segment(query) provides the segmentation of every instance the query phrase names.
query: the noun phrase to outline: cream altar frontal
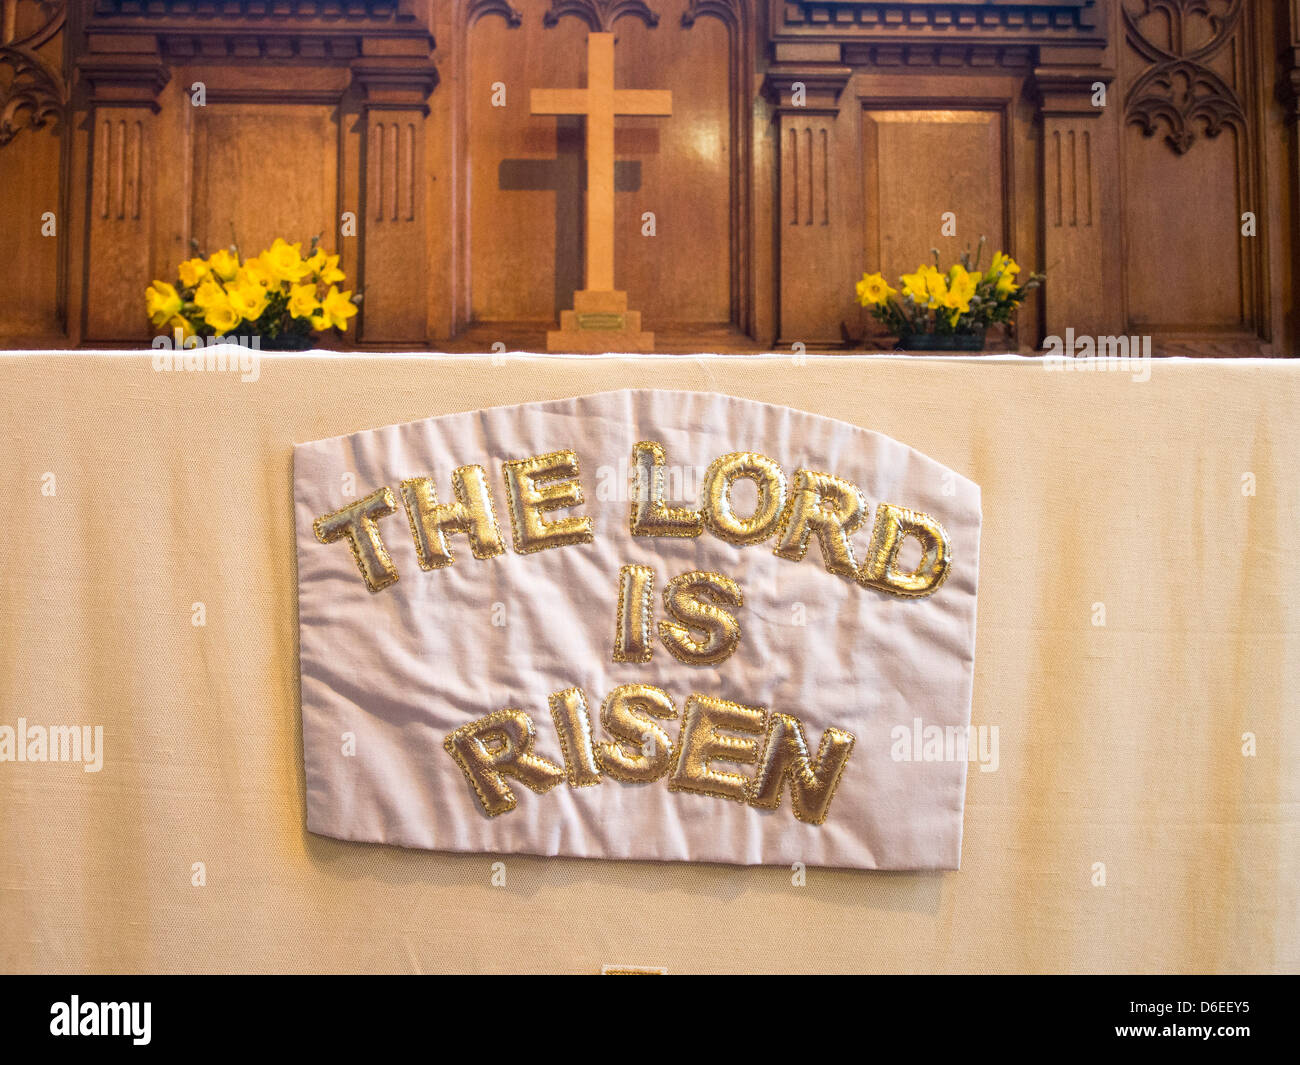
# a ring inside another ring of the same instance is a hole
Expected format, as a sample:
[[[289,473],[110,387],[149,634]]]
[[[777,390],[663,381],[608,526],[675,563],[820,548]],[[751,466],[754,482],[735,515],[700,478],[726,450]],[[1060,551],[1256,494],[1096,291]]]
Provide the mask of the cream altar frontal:
[[[1284,361],[1047,364],[1019,358],[262,356],[223,368],[207,353],[165,367],[151,354],[0,356],[7,505],[17,524],[1,549],[0,808],[2,964],[7,970],[521,970],[592,972],[635,965],[676,972],[778,970],[1285,971],[1300,966],[1300,777],[1295,696],[1300,687],[1300,580],[1294,571],[1300,516],[1300,376]]]

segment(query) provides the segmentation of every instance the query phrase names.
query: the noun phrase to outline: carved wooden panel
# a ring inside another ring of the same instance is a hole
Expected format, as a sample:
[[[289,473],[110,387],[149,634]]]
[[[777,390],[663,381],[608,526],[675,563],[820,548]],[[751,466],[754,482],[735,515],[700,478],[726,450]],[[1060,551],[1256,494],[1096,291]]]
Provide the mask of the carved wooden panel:
[[[893,284],[901,273],[914,271],[920,263],[933,263],[931,248],[937,248],[944,267],[956,261],[967,247],[973,247],[982,235],[988,237],[984,263],[994,250],[1008,247],[1004,150],[1005,122],[1002,110],[978,108],[872,109],[863,112],[863,193],[865,208],[865,258],[868,270],[881,269]],[[956,235],[944,236],[945,215],[952,215]]]
[[[483,16],[469,28],[467,107],[469,174],[465,198],[470,215],[469,247],[471,315],[474,320],[552,322],[582,282],[582,245],[572,236],[582,231],[583,132],[581,119],[533,117],[529,110],[529,90],[536,86],[582,86],[587,28],[576,18],[564,19],[549,31],[542,26],[542,5],[534,2],[516,28],[495,13]],[[504,92],[504,106],[494,106],[494,94]],[[625,61],[616,49],[616,62]]]
[[[668,88],[674,93],[672,119],[620,117],[616,125],[615,285],[626,291],[648,327],[677,322],[729,322],[733,312],[733,127],[728,26],[719,18],[701,18],[685,26],[686,0],[664,0],[653,5],[657,20],[649,20],[631,5],[563,4],[551,9],[536,0],[518,4],[518,25],[491,6],[468,30],[469,262],[472,318],[481,322],[552,322],[582,283],[583,125],[580,118],[531,116],[527,96],[531,88],[585,86],[585,39],[589,28],[616,19],[616,85],[620,88]]]
[[[0,262],[22,265],[6,272],[6,284],[0,287],[0,337],[37,338],[61,332],[62,301],[58,278],[65,224],[59,175],[67,91],[61,60],[64,41],[65,7],[63,0],[0,0]]]
[[[225,0],[200,6],[185,0],[143,6],[134,0],[97,0],[86,15],[85,43],[77,59],[86,118],[73,142],[74,185],[87,179],[85,240],[74,246],[73,268],[80,341],[121,344],[150,336],[141,305],[144,287],[152,277],[170,278],[195,241],[207,252],[235,241],[245,254],[255,253],[277,237],[308,242],[316,233],[340,255],[349,288],[373,288],[343,343],[421,345],[427,341],[426,102],[439,77],[429,58],[435,44],[420,16],[424,0],[354,0],[341,20],[336,4],[309,2],[269,7],[258,0]]]
[[[203,251],[211,251],[237,240],[243,254],[256,254],[278,237],[306,242],[320,232],[328,246],[337,248],[338,188],[338,129],[329,107],[253,104],[212,104],[194,110],[192,232]]]
[[[1242,234],[1244,213],[1260,214],[1258,158],[1250,113],[1253,107],[1251,38],[1252,8],[1242,0],[1122,0],[1121,11],[1125,32],[1122,65],[1124,101],[1124,236],[1129,325],[1132,331],[1171,336],[1237,336],[1248,352],[1269,329],[1261,309],[1262,241]]]
[[[6,269],[4,285],[0,285],[0,337],[42,337],[60,332],[57,276],[61,241],[57,229],[60,217],[59,163],[61,138],[57,129],[25,130],[12,144],[0,150],[0,251],[0,263],[21,264],[22,269]],[[51,219],[57,226],[52,237],[43,233]]]
[[[616,287],[636,293],[648,329],[656,323],[724,323],[731,320],[732,145],[727,28],[718,18],[701,18],[690,27],[683,25],[684,0],[654,0],[662,22],[653,30],[634,18],[618,22],[618,49],[624,49],[629,61],[615,72],[617,87],[671,88],[673,95],[673,117],[667,120],[633,117],[621,120],[626,146],[623,159],[634,175],[616,202]],[[643,236],[644,213],[653,212],[656,236]]]
[[[141,291],[188,255],[191,236],[210,248],[236,237],[245,248],[323,231],[366,301],[345,343],[374,347],[483,346],[492,330],[533,343],[582,281],[582,122],[528,114],[530,87],[583,85],[584,36],[594,28],[616,32],[618,85],[672,91],[674,117],[618,121],[615,281],[675,349],[844,344],[870,324],[851,297],[861,269],[912,270],[936,245],[947,262],[983,232],[1050,279],[1021,314],[1019,343],[1058,333],[1154,333],[1158,350],[1237,354],[1295,350],[1300,151],[1288,130],[1300,108],[1300,0],[593,0],[86,0],[0,0],[0,262],[23,264],[0,289],[0,338],[115,345],[148,339]],[[341,213],[357,213],[356,237],[339,235]],[[206,83],[206,107],[190,106],[193,82]],[[956,238],[941,235],[943,212],[956,214]],[[506,107],[492,107],[493,82],[505,85]]]

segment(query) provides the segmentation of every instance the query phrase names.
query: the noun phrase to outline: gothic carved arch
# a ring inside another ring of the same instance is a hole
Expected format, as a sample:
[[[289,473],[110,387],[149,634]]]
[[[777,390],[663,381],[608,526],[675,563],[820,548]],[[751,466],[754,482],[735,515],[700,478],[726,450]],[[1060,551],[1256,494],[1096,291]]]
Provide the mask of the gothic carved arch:
[[[562,17],[569,15],[575,16],[583,20],[592,32],[611,32],[616,20],[625,15],[640,18],[650,29],[658,26],[661,17],[642,0],[552,0],[551,6],[542,19],[546,27],[554,27]]]
[[[1228,126],[1244,129],[1246,121],[1244,108],[1235,89],[1207,64],[1232,42],[1242,20],[1242,0],[1126,0],[1122,10],[1128,44],[1150,64],[1128,92],[1125,114],[1128,122],[1139,126],[1147,137],[1164,130],[1165,140],[1177,154],[1186,154],[1201,134],[1214,139]],[[1144,24],[1153,15],[1167,28],[1167,42],[1153,36]],[[1204,35],[1199,44],[1191,45],[1198,32]]]
[[[470,0],[466,9],[464,25],[466,29],[472,27],[479,19],[493,14],[501,16],[509,27],[516,28],[522,24],[523,16],[522,12],[513,6],[506,0]]]
[[[31,0],[42,16],[36,27],[23,35],[0,41],[0,146],[8,144],[24,128],[36,129],[57,125],[64,116],[68,96],[67,85],[61,73],[38,54],[38,50],[62,30],[66,21],[66,0]]]

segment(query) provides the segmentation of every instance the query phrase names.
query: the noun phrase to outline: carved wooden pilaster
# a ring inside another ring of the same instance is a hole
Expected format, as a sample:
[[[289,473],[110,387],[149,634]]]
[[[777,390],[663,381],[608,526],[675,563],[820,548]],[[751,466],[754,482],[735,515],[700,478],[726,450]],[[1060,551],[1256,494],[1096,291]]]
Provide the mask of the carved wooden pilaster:
[[[1117,331],[1122,317],[1107,299],[1103,214],[1114,209],[1113,196],[1106,196],[1101,177],[1106,160],[1113,157],[1113,127],[1103,122],[1113,75],[1097,67],[1039,67],[1033,81],[1042,123],[1042,245],[1049,282],[1042,292],[1045,335],[1064,336],[1067,328],[1086,335],[1109,335]]]
[[[147,339],[150,334],[143,312],[143,293],[153,277],[148,256],[137,252],[150,247],[155,222],[152,197],[153,177],[157,170],[159,95],[171,77],[153,35],[101,37],[91,34],[88,50],[77,63],[77,74],[87,88],[90,166],[87,256],[84,277],[85,291],[93,297],[85,300],[85,340]]]
[[[836,204],[840,191],[835,180],[836,130],[841,96],[852,73],[848,67],[777,65],[768,71],[763,90],[773,106],[777,129],[778,187],[777,266],[779,282],[778,344],[802,342],[808,345],[837,345],[842,338],[828,332],[828,324],[837,322],[838,292],[827,282],[825,265],[835,259],[835,228],[840,217]]]
[[[390,56],[368,56],[351,64],[353,84],[358,93],[364,130],[361,234],[363,251],[361,285],[365,293],[359,335],[362,341],[403,342],[422,345],[428,333],[425,160],[425,117],[428,113],[428,98],[439,79],[426,53]]]

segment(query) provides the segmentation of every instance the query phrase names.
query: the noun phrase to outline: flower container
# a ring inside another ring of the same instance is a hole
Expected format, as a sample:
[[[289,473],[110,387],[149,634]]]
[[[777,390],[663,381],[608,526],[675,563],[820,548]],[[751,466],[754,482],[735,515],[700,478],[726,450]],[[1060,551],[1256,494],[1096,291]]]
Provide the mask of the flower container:
[[[857,302],[898,339],[897,351],[972,352],[984,351],[988,327],[1011,324],[1026,295],[1043,284],[1045,275],[1031,272],[1023,281],[1017,279],[1022,269],[1011,256],[998,250],[987,268],[981,269],[980,262],[986,241],[982,236],[973,256],[970,248],[946,271],[941,271],[939,249],[931,249],[935,265],[921,264],[914,274],[902,274],[898,290],[891,286],[881,272],[864,274],[856,286]]]
[[[985,346],[985,332],[981,331],[966,333],[938,334],[934,333],[906,334],[899,336],[897,346],[900,351],[983,351]]]

